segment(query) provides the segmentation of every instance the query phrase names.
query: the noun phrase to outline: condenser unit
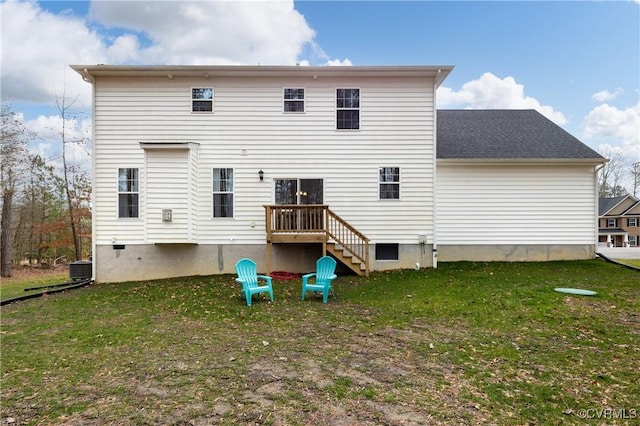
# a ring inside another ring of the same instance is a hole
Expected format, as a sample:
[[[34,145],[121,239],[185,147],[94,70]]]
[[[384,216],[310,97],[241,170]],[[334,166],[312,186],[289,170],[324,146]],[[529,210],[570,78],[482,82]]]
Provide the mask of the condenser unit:
[[[75,280],[90,279],[92,276],[92,261],[76,261],[69,264],[69,272],[71,280]]]

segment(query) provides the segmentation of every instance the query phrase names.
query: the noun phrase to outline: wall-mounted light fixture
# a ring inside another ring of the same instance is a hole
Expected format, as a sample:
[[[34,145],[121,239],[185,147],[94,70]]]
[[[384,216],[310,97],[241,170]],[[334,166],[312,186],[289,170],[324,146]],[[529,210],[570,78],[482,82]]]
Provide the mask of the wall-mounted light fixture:
[[[259,177],[259,180],[262,182],[264,179],[264,172],[261,168],[258,173]]]

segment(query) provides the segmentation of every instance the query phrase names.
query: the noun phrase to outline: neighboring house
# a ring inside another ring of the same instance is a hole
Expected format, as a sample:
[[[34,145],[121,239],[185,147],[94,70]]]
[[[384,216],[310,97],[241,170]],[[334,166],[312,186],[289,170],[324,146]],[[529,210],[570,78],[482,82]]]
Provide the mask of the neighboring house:
[[[372,270],[436,266],[437,260],[537,260],[593,258],[597,240],[596,166],[606,160],[535,111],[436,111],[436,89],[453,68],[449,66],[367,67],[234,66],[97,66],[72,66],[93,88],[93,264],[95,281],[139,280],[175,276],[233,273],[235,261],[245,256],[255,259],[261,270],[311,271],[317,258],[327,251],[356,273],[365,274]]]
[[[638,247],[640,244],[640,200],[630,195],[620,197],[599,199],[599,245],[606,247]]]

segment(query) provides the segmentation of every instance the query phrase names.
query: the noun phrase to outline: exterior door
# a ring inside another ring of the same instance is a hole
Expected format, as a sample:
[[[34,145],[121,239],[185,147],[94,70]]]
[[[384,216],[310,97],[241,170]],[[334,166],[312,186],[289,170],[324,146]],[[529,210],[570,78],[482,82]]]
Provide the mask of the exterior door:
[[[304,205],[315,204],[323,204],[323,179],[275,179],[275,205],[292,204]]]
[[[275,205],[310,205],[323,204],[323,179],[275,179]],[[322,231],[324,228],[324,212],[323,208],[292,208],[281,210],[276,220],[276,228],[310,232],[317,231]]]
[[[323,179],[299,179],[300,189],[298,199],[298,204],[306,205],[313,204],[323,204]]]

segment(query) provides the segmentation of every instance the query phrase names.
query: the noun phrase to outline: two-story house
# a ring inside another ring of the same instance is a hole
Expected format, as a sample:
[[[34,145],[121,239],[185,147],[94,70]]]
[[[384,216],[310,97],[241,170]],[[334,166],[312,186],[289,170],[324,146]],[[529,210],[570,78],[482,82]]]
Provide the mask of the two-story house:
[[[535,111],[436,111],[436,91],[453,67],[449,66],[342,67],[257,66],[96,66],[72,66],[93,88],[93,277],[98,281],[138,280],[174,276],[231,273],[238,258],[249,257],[257,261],[261,270],[311,271],[318,256],[328,252],[354,273],[365,274],[372,270],[437,266],[437,260],[533,260],[593,258],[597,241],[596,168],[604,159]]]
[[[638,247],[640,244],[640,200],[630,195],[625,196],[599,199],[599,245],[607,247]]]

